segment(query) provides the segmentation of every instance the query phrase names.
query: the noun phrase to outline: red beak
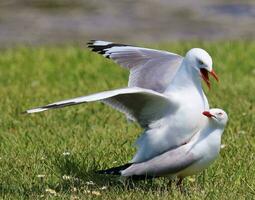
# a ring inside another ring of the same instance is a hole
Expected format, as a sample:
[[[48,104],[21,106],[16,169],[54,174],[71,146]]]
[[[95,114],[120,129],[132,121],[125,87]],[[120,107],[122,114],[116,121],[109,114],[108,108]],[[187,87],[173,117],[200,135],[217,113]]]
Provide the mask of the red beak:
[[[205,68],[201,68],[200,71],[202,78],[205,82],[209,89],[210,89],[210,82],[208,74],[208,72]],[[218,77],[214,70],[212,69],[213,70],[209,73],[218,81],[219,81]]]
[[[213,115],[208,111],[204,111],[202,114],[209,118],[211,118],[215,116]]]

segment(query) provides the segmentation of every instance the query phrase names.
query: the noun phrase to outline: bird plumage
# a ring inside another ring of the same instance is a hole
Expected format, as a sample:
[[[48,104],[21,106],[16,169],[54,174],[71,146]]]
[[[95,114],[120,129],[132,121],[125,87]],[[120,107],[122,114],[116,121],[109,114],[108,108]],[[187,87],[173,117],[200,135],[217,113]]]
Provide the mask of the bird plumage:
[[[137,140],[136,145],[138,149],[136,154],[131,161],[132,163],[143,162],[161,154],[166,151],[177,147],[187,142],[197,132],[204,126],[205,120],[201,115],[202,111],[207,110],[209,106],[207,99],[202,89],[200,74],[199,69],[206,66],[209,71],[211,67],[206,65],[211,63],[209,54],[200,49],[196,49],[190,50],[184,58],[176,54],[163,51],[112,43],[104,41],[93,41],[88,45],[92,50],[101,54],[130,69],[129,83],[129,87],[115,90],[102,92],[90,95],[58,102],[25,111],[28,113],[35,113],[57,108],[95,101],[100,101],[109,105],[126,114],[128,118],[135,120],[144,128],[143,134]]]
[[[219,109],[211,109],[210,113],[216,117],[208,119],[206,124],[203,129],[202,129],[195,134],[189,142],[174,149],[168,151],[156,156],[151,159],[144,162],[128,164],[118,168],[119,167],[112,168],[109,170],[104,170],[104,174],[120,175],[126,177],[153,177],[166,176],[183,178],[187,176],[195,174],[201,171],[209,166],[217,157],[220,151],[221,137],[225,127],[228,120],[227,114],[223,110]]]

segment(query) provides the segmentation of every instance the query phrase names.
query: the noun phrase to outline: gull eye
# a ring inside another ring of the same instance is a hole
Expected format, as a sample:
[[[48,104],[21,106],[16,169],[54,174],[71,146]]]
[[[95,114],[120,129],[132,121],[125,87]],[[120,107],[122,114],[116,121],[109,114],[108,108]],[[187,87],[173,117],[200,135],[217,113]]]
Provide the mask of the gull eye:
[[[224,114],[221,112],[219,112],[218,115],[221,116]]]
[[[204,65],[204,62],[202,60],[198,60],[199,65]]]

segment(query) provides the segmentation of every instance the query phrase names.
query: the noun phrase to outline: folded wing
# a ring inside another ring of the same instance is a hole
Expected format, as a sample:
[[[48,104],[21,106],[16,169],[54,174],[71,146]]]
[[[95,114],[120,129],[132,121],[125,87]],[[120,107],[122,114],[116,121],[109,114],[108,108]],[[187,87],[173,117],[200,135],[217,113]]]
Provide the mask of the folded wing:
[[[181,171],[184,170],[202,158],[197,155],[196,155],[191,152],[186,150],[184,146],[181,146],[176,149],[170,150],[147,161],[139,163],[135,163],[120,173],[124,176],[137,176],[146,175],[154,177],[161,176],[167,174],[176,174]]]
[[[153,90],[158,92],[163,93],[171,81],[178,69],[181,64],[183,57],[173,53],[145,48],[138,47],[104,41],[95,41],[90,41],[87,46],[93,51],[103,55],[107,58],[111,59],[122,66],[129,69],[130,73],[128,87],[139,87]]]
[[[100,101],[107,104],[120,111],[126,114],[130,118],[136,121],[143,127],[147,127],[151,122],[159,119],[163,117],[169,110],[169,108],[174,106],[172,102],[165,96],[157,92],[151,90],[135,87],[133,88],[126,88],[108,91],[98,93],[90,95],[66,100],[53,103],[47,105],[32,109],[26,111],[26,113],[35,113],[58,108],[96,101]]]

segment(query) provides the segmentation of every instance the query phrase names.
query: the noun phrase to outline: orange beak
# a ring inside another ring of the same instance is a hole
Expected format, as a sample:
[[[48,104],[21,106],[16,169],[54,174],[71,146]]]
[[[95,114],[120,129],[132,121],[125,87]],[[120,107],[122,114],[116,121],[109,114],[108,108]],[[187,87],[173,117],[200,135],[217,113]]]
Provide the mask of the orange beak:
[[[210,82],[208,74],[208,72],[205,68],[201,68],[200,71],[202,78],[205,82],[209,89],[210,89]],[[218,77],[214,70],[212,68],[212,71],[209,73],[217,80],[215,81],[219,81]]]

